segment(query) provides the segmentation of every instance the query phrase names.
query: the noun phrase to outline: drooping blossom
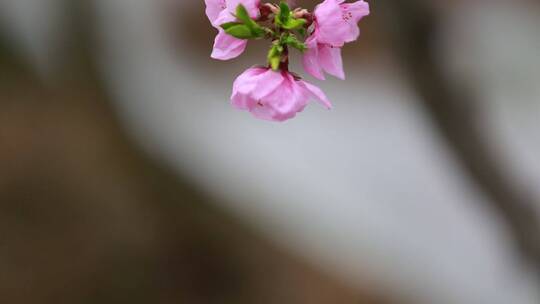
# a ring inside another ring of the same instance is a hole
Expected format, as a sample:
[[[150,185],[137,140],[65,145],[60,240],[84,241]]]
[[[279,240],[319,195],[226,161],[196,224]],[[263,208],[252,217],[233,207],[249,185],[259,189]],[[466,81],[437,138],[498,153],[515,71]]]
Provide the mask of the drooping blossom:
[[[302,58],[302,61],[305,71],[314,77],[321,80],[326,80],[323,71],[340,79],[345,79],[345,75],[343,67],[342,54],[341,47],[337,47],[326,43],[319,43],[317,35],[317,30],[305,41],[307,48]]]
[[[303,57],[303,64],[306,71],[314,77],[322,80],[325,79],[323,72],[325,72],[341,79],[345,78],[342,61],[341,50],[345,43],[354,41],[360,36],[360,30],[358,26],[359,21],[370,13],[369,4],[362,0],[349,3],[344,3],[345,0],[326,0],[317,6],[314,12],[314,20],[313,31],[306,41],[306,45],[308,48]]]
[[[341,48],[347,43],[358,39],[360,31],[357,22],[370,13],[369,4],[363,0],[353,0],[349,3],[344,0],[325,0],[317,6],[314,12],[293,5],[294,1],[276,0],[272,1],[252,0],[206,0],[206,13],[211,23],[219,32],[215,40],[212,55],[215,59],[228,60],[238,56],[244,52],[248,40],[257,39],[270,39],[271,44],[266,57],[266,67],[253,67],[245,71],[235,80],[231,100],[233,107],[250,112],[257,118],[273,121],[285,121],[294,117],[306,107],[312,98],[330,110],[332,106],[324,93],[317,87],[304,81],[296,74],[289,72],[290,51],[294,49],[304,52],[303,63],[307,72],[317,78],[324,79],[324,72],[345,79],[341,54]]]
[[[331,103],[323,92],[317,87],[304,81],[297,79],[294,75],[287,71],[275,71],[269,68],[258,67],[254,67],[247,70],[236,79],[233,86],[233,92],[231,98],[233,107],[251,112],[255,117],[266,120],[277,121],[284,121],[295,117],[297,113],[302,111],[307,105],[312,98],[316,100],[328,109],[332,107]]]
[[[213,50],[211,57],[215,59],[223,60],[227,60],[235,58],[242,54],[245,50],[247,45],[247,40],[239,39],[229,35],[219,26],[225,23],[236,21],[236,17],[234,16],[237,6],[241,4],[246,8],[250,16],[254,19],[258,17],[259,13],[260,0],[205,0],[206,8],[206,13],[211,23],[219,32],[215,39]]]

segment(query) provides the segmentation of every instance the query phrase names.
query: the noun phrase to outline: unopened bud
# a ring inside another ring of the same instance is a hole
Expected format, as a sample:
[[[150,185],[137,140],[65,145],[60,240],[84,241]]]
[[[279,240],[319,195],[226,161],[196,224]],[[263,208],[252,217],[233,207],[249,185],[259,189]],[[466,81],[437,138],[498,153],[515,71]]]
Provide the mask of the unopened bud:
[[[279,12],[279,6],[276,5],[272,3],[264,3],[261,7],[261,12],[263,9],[268,10],[272,13],[274,14],[278,14]]]
[[[309,14],[309,11],[306,9],[298,8],[293,11],[293,16],[296,18],[304,18],[304,14],[305,15]]]

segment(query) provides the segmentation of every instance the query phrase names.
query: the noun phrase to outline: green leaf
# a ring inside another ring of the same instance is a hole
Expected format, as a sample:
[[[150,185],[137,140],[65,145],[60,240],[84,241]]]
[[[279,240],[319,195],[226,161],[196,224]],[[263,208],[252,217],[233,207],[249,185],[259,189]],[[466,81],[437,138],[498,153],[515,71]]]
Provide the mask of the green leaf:
[[[293,17],[293,13],[287,3],[282,1],[280,4],[280,12],[276,15],[275,20],[276,25],[281,27],[287,30],[294,30],[298,29],[303,28],[307,21],[307,20],[301,18],[297,19]]]
[[[247,11],[247,10],[244,5],[240,4],[239,4],[236,9],[236,17],[240,20],[247,24],[253,21],[249,15],[249,14]]]
[[[242,4],[239,4],[236,9],[236,16],[244,25],[248,27],[252,34],[252,38],[259,38],[264,36],[265,34],[265,30],[250,17],[249,14],[246,9]]]
[[[237,6],[236,12],[236,16],[239,21],[232,22],[228,22],[221,25],[222,28],[230,35],[240,39],[252,39],[259,38],[263,37],[266,33],[265,29],[255,22],[249,15],[245,7],[241,4]]]
[[[280,1],[280,12],[278,16],[279,20],[280,20],[281,24],[286,24],[289,19],[290,19],[292,14],[290,8],[286,2],[282,1],[281,3]]]
[[[249,26],[252,33],[255,37],[255,38],[259,38],[263,37],[266,33],[266,31],[261,27],[257,24],[255,23],[256,26]]]
[[[227,23],[221,24],[220,27],[221,27],[225,30],[229,29],[229,28],[234,26],[243,24],[244,23],[236,22],[229,22]]]
[[[284,43],[287,45],[297,49],[303,52],[307,49],[307,46],[305,44],[298,40],[296,36],[292,35],[288,35],[283,39],[283,43]]]
[[[282,26],[282,27],[288,30],[293,30],[302,28],[307,22],[307,20],[303,19],[288,18],[290,19],[285,23]]]
[[[243,39],[247,39],[256,38],[252,32],[249,27],[243,24],[236,24],[238,25],[234,25],[227,27],[229,28],[224,29],[226,33],[236,38]]]

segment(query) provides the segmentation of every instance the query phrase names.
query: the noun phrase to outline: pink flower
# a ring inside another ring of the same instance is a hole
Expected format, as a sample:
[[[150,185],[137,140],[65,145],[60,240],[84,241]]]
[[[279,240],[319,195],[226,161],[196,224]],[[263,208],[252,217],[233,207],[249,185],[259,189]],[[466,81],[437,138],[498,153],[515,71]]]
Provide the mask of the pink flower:
[[[314,13],[315,18],[313,32],[306,42],[308,49],[303,57],[303,65],[306,71],[314,77],[323,80],[325,79],[323,71],[341,79],[345,79],[341,53],[341,47],[346,43],[354,41],[359,37],[360,31],[357,23],[365,16],[369,15],[369,4],[362,0],[351,3],[342,3],[346,0],[326,0],[317,6]]]
[[[303,65],[307,73],[318,79],[322,80],[326,79],[322,71],[341,79],[345,79],[341,51],[341,47],[336,47],[329,44],[319,43],[317,33],[315,31],[306,41],[307,50],[305,52],[302,59]]]
[[[286,71],[273,71],[272,69],[260,67],[254,67],[247,70],[236,79],[233,86],[233,91],[231,99],[233,107],[251,112],[255,117],[266,120],[277,121],[284,121],[293,118],[307,106],[310,98],[314,98],[329,110],[332,106],[324,93],[317,87],[301,80],[296,79],[292,74]]]
[[[359,21],[370,13],[369,4],[362,0],[351,3],[344,3],[345,0],[326,0],[317,6],[314,13],[317,30],[317,39],[319,43],[332,45],[338,47],[342,47],[345,43],[352,42],[358,39],[360,32],[358,25]]]
[[[235,58],[242,54],[245,50],[247,45],[247,40],[238,39],[227,34],[220,26],[225,23],[236,21],[234,16],[237,6],[241,4],[245,6],[249,14],[253,18],[258,18],[259,12],[260,0],[205,0],[206,8],[206,13],[211,23],[219,32],[215,40],[213,51],[211,55],[212,58],[222,60],[227,60]]]

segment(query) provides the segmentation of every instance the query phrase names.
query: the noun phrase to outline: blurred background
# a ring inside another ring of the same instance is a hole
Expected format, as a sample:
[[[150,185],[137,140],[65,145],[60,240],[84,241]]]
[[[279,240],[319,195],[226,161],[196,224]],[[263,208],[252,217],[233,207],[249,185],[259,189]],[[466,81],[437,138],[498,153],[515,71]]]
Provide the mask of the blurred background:
[[[540,123],[540,2],[530,0],[494,1],[370,1],[373,14],[361,22],[362,38],[343,49],[347,81],[331,78],[321,83],[305,75],[295,54],[293,69],[326,91],[336,108],[329,112],[314,104],[293,120],[280,124],[256,120],[246,113],[234,110],[228,103],[233,79],[248,67],[264,63],[267,42],[253,42],[244,56],[228,63],[209,59],[215,33],[204,15],[204,1],[164,0],[0,0],[0,303],[262,303],[445,303],[540,304]],[[312,10],[318,1],[293,1]]]

